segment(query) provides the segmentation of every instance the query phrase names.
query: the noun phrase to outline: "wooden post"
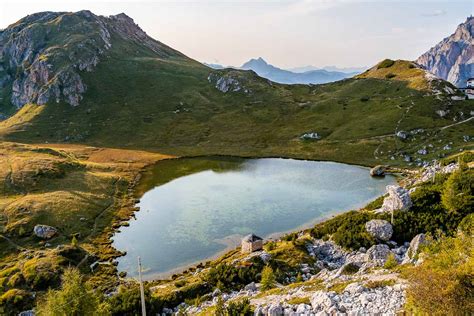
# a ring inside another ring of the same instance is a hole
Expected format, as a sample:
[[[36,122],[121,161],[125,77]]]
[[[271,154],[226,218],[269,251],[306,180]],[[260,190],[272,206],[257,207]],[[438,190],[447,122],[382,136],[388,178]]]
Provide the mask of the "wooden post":
[[[142,278],[142,273],[141,275],[142,270],[141,265],[141,260],[139,256],[138,259],[138,266],[139,278],[140,290],[141,300],[142,316],[146,316],[145,297],[144,292],[144,288]]]

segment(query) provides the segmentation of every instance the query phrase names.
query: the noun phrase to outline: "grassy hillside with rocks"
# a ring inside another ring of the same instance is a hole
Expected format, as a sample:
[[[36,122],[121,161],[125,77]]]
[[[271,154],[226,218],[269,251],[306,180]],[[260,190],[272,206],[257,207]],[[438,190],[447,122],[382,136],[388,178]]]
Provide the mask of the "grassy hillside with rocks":
[[[266,241],[263,250],[243,255],[238,248],[215,260],[199,264],[169,279],[146,282],[145,287],[147,309],[149,313],[204,315],[252,315],[279,314],[292,312],[307,313],[325,311],[352,313],[370,313],[378,311],[394,315],[402,311],[442,315],[472,312],[472,282],[473,264],[472,223],[473,195],[473,151],[442,160],[400,180],[402,187],[385,195],[360,209],[336,216],[307,230],[288,234],[276,240]],[[4,294],[0,301],[3,305],[18,310],[33,303],[30,290],[36,292],[39,299],[38,311],[57,306],[62,297],[94,309],[95,313],[107,315],[132,315],[140,309],[138,284],[126,278],[103,278],[108,265],[89,271],[88,267],[77,263],[83,255],[93,248],[79,237],[76,242],[51,249],[47,248],[31,255],[23,254],[18,261],[2,268]],[[46,274],[63,270],[67,266],[76,265],[87,277],[79,275],[74,277],[75,270],[69,270],[62,282],[63,288],[43,297],[45,286],[58,286],[57,274]],[[118,289],[107,297],[92,289],[98,286]],[[71,286],[88,298],[84,303],[71,292]],[[16,303],[11,299],[12,295],[24,298]],[[70,306],[63,306],[59,309],[67,314]],[[30,288],[19,282],[24,277]],[[33,278],[35,270],[42,278]],[[61,236],[50,242],[55,243]]]
[[[117,274],[115,258],[121,254],[111,247],[110,236],[133,215],[138,178],[146,167],[162,159],[198,155],[275,156],[339,161],[366,165],[385,164],[425,168],[414,178],[402,179],[403,188],[395,188],[365,208],[338,216],[311,229],[267,243],[264,251],[248,256],[234,250],[217,260],[196,266],[170,279],[146,283],[148,312],[183,310],[193,314],[248,314],[250,310],[318,311],[325,308],[340,312],[374,307],[376,302],[392,311],[403,309],[431,313],[451,314],[461,297],[463,311],[472,310],[472,245],[464,235],[472,225],[472,153],[474,132],[472,100],[463,100],[451,84],[435,79],[412,62],[385,60],[355,78],[322,85],[280,85],[259,77],[252,71],[212,70],[149,37],[125,14],[103,18],[85,10],[77,13],[44,12],[28,16],[0,32],[0,286],[0,314],[13,315],[38,303],[39,312],[60,305],[66,315],[74,304],[60,304],[60,300],[90,306],[78,314],[134,315],[140,306],[137,284]],[[391,221],[390,199],[398,197],[401,208],[392,209],[394,219],[390,234],[385,221]],[[376,228],[382,222],[383,239],[375,236],[365,226],[371,221]],[[422,296],[441,283],[443,296]],[[424,251],[424,264],[419,259],[419,244],[432,240]],[[433,159],[441,159],[441,165],[431,163]]]
[[[22,110],[0,124],[0,135],[4,140],[34,143],[79,143],[107,147],[142,149],[177,155],[197,155],[220,154],[247,156],[280,156],[340,161],[370,165],[380,162],[400,164],[410,161],[419,163],[472,146],[473,124],[460,123],[471,118],[472,101],[458,100],[458,92],[447,82],[430,78],[425,71],[410,62],[386,60],[356,78],[323,85],[280,85],[259,77],[251,71],[230,70],[213,70],[150,38],[127,16],[100,17],[86,11],[75,13],[51,13],[28,17],[3,31],[0,41],[4,41],[3,56],[4,86],[0,111],[5,116],[12,114],[11,103]],[[21,42],[10,34],[22,33]],[[64,32],[78,35],[64,39]],[[35,49],[24,48],[30,41]],[[47,85],[40,81],[48,77]],[[17,91],[13,97],[8,91]]]

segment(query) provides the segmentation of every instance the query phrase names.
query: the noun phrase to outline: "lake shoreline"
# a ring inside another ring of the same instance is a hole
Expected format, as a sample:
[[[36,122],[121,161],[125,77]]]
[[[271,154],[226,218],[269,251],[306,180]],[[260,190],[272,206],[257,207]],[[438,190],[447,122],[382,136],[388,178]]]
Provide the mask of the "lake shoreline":
[[[334,161],[319,160],[303,159],[299,159],[283,157],[246,158],[237,156],[219,155],[213,155],[211,156],[175,157],[163,160],[149,165],[141,170],[140,175],[140,179],[135,187],[134,193],[137,192],[136,188],[142,180],[142,176],[153,168],[157,168],[161,163],[172,160],[175,161],[185,159],[216,159],[216,161],[230,159],[246,160],[263,159],[276,159],[302,161],[327,163],[342,164],[362,168],[369,173],[368,167],[361,165],[342,163]],[[178,267],[162,272],[149,274],[149,277],[145,271],[144,276],[146,280],[155,281],[165,280],[174,274],[179,274],[206,261],[211,261],[216,259],[230,251],[235,251],[239,244],[235,242],[228,244],[224,242],[219,242],[227,246],[211,256],[178,266]],[[327,216],[306,222],[297,227],[282,231],[275,232],[265,236],[265,240],[275,240],[287,234],[297,232],[308,229],[317,224],[325,221],[337,215],[339,215],[356,208],[350,208],[341,211],[341,210],[332,212]],[[142,194],[137,198],[137,202],[144,195]],[[130,217],[131,218],[136,216],[134,211]],[[137,209],[135,204],[135,209],[137,212],[142,210]],[[395,181],[399,180],[397,176],[395,176]],[[368,201],[366,201],[359,203],[362,204]],[[230,236],[224,237],[222,238],[224,239]],[[113,241],[113,235],[111,239]]]

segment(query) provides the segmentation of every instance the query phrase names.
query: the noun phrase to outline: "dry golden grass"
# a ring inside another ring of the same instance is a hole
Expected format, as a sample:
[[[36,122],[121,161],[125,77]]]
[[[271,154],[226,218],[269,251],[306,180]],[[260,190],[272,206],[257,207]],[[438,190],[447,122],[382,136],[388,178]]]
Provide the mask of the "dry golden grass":
[[[355,77],[358,78],[365,78],[388,79],[393,80],[404,81],[408,82],[408,87],[417,90],[428,90],[430,87],[429,83],[425,76],[425,71],[417,67],[412,63],[408,61],[402,60],[396,60],[394,64],[388,67],[380,67],[378,66],[385,62],[383,61],[367,71]]]
[[[171,156],[138,151],[64,144],[47,144],[31,145],[7,142],[0,142],[0,238],[0,273],[14,264],[21,256],[17,249],[27,248],[34,254],[51,251],[44,249],[44,242],[33,236],[33,227],[37,224],[44,224],[56,227],[59,233],[56,237],[48,241],[52,250],[57,245],[70,244],[72,236],[76,234],[80,246],[105,261],[119,254],[109,245],[114,224],[128,219],[134,208],[133,187],[136,183],[141,171],[147,166],[163,159],[174,158]],[[44,260],[55,266],[60,257],[48,254]],[[112,274],[115,269],[109,269]]]

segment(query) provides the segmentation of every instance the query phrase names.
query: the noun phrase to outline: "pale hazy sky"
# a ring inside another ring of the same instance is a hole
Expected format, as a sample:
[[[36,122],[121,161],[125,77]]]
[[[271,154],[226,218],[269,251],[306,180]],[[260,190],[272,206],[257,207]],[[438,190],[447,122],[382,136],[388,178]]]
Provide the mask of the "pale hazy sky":
[[[111,15],[123,12],[130,16],[151,36],[197,60],[228,65],[240,65],[248,59],[261,56],[271,63],[284,68],[307,65],[322,66],[334,65],[341,66],[370,66],[384,58],[405,59],[413,60],[455,30],[456,26],[474,12],[474,0],[448,1],[408,0],[404,1],[390,0],[359,1],[355,0],[300,0],[276,1],[212,0],[176,1],[149,0],[107,1],[45,0],[28,1],[20,0],[0,0],[0,28],[4,28],[24,16],[39,11],[75,11],[86,9],[101,15]]]

